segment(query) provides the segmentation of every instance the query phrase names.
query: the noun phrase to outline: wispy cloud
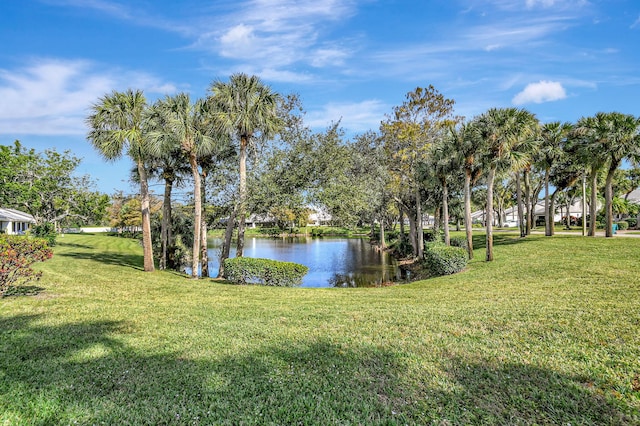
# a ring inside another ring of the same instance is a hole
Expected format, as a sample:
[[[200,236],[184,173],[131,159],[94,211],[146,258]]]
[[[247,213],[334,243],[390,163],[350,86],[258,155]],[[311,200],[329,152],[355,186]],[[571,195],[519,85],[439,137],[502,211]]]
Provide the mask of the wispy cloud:
[[[520,105],[530,103],[541,103],[555,101],[566,98],[566,91],[560,82],[546,81],[540,81],[540,82],[528,84],[523,91],[522,91],[515,96],[512,101],[514,105]]]
[[[640,15],[629,28],[634,29],[640,27]]]
[[[175,86],[147,73],[117,69],[105,70],[88,61],[67,61],[48,59],[37,60],[22,69],[0,69],[0,134],[38,134],[43,135],[66,134],[85,134],[84,118],[91,104],[101,96],[115,89],[122,90],[131,87],[140,88],[149,93],[168,93],[177,91]]]
[[[324,128],[332,123],[340,121],[342,127],[346,129],[350,132],[363,132],[372,129],[377,129],[387,113],[392,109],[389,106],[378,100],[372,99],[354,103],[330,103],[325,105],[322,109],[308,112],[305,118],[306,123],[315,128]]]

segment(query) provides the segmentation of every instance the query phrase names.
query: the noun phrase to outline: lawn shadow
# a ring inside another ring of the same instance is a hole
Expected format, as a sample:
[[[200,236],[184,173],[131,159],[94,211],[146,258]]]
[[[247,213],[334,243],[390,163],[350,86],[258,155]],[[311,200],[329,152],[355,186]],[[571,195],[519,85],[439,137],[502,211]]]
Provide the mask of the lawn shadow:
[[[121,343],[121,335],[129,331],[131,325],[125,322],[99,321],[42,326],[37,316],[19,316],[0,319],[0,369],[3,373],[0,383],[0,423],[72,424],[316,424],[319,418],[334,424],[416,423],[402,412],[406,393],[399,380],[405,368],[394,354],[373,347],[357,352],[324,340],[295,342],[281,346],[266,346],[240,354],[194,359],[184,354],[163,350],[136,350]]]
[[[82,244],[72,243],[68,243],[63,241],[61,242],[59,238],[56,242],[56,246],[63,247],[77,248],[88,249],[90,250],[94,248],[93,247],[88,245]]]
[[[17,286],[12,286],[8,288],[3,297],[20,296],[36,296],[46,289],[38,286],[30,285],[15,285]]]
[[[89,260],[111,265],[127,267],[139,270],[143,270],[143,255],[128,254],[110,253],[100,252],[96,253],[90,252],[73,252],[67,252],[57,253],[56,256],[68,257],[76,259]]]
[[[494,246],[508,245],[525,243],[532,240],[530,238],[524,237],[520,237],[519,232],[518,234],[511,232],[494,232],[493,237],[493,242]],[[474,250],[478,249],[482,249],[486,248],[486,236],[483,232],[482,234],[474,233],[472,239],[473,237],[473,244]]]
[[[299,339],[276,345],[249,344],[246,350],[223,350],[224,340],[218,343],[186,342],[184,351],[145,347],[133,348],[122,342],[128,333],[135,333],[135,326],[125,321],[95,321],[42,326],[42,316],[17,316],[0,319],[0,423],[17,424],[324,424],[426,424],[435,421],[440,424],[638,424],[637,409],[613,404],[586,385],[583,379],[532,366],[482,361],[473,362],[460,358],[445,358],[428,374],[414,358],[375,345],[335,343],[327,339]],[[205,345],[193,351],[188,350],[190,344]]]
[[[625,407],[623,402],[612,402],[615,398],[606,399],[603,392],[595,389],[588,378],[570,376],[536,366],[522,364],[493,362],[482,360],[474,362],[455,357],[446,361],[448,373],[459,386],[461,390],[445,397],[464,408],[459,410],[461,418],[457,423],[472,424],[584,424],[599,425],[603,424],[616,425],[639,424],[640,419],[638,410],[630,407]]]

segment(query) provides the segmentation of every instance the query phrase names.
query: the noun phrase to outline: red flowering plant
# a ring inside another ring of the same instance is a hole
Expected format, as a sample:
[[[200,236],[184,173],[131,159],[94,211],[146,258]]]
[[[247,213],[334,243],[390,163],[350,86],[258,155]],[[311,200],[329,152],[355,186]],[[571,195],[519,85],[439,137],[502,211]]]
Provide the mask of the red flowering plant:
[[[0,297],[3,297],[7,291],[11,286],[20,285],[39,279],[42,273],[34,271],[31,267],[32,263],[48,260],[53,256],[53,251],[47,244],[46,240],[21,236],[0,235]]]

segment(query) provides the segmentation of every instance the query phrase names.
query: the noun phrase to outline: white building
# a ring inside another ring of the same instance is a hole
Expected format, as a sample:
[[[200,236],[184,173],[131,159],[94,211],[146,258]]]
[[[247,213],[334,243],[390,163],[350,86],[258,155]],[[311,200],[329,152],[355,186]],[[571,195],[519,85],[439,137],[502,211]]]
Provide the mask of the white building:
[[[0,208],[0,233],[13,234],[23,234],[30,229],[31,225],[36,223],[33,216],[27,213],[18,210],[6,208]]]

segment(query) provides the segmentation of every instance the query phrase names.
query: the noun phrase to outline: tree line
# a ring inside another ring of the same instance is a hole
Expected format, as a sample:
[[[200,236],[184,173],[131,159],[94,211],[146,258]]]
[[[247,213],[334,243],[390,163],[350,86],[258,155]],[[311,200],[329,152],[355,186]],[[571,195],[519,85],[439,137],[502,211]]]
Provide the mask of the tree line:
[[[172,191],[176,185],[190,184],[193,208],[191,263],[192,276],[207,275],[206,236],[211,214],[205,214],[209,207],[227,226],[220,260],[228,259],[233,233],[237,231],[237,256],[243,255],[245,219],[251,214],[268,214],[281,223],[306,223],[310,205],[325,210],[336,224],[351,226],[377,223],[376,234],[381,246],[386,247],[390,234],[397,249],[421,259],[424,251],[424,213],[434,218],[434,228],[442,232],[445,243],[450,244],[449,221],[464,222],[469,257],[473,255],[471,210],[474,206],[486,209],[486,260],[493,260],[494,212],[500,225],[506,206],[517,204],[521,236],[526,236],[535,225],[533,211],[543,189],[545,194],[545,234],[553,235],[554,203],[577,196],[580,178],[586,173],[590,183],[590,235],[595,235],[598,197],[604,187],[606,235],[611,237],[616,192],[633,179],[620,179],[620,167],[626,159],[636,163],[640,155],[640,118],[616,112],[601,113],[570,123],[541,123],[529,110],[514,108],[493,108],[469,120],[454,114],[455,103],[430,86],[417,88],[380,123],[380,128],[347,138],[338,121],[321,132],[313,132],[304,122],[304,111],[297,95],[281,96],[255,76],[234,73],[227,81],[213,81],[204,99],[191,100],[184,92],[148,104],[141,91],[112,92],[96,101],[87,120],[90,129],[88,140],[109,161],[128,155],[136,165],[134,175],[139,184],[145,271],[154,270],[151,236],[149,179],[162,180],[165,186],[161,219],[159,266],[165,268],[172,249]]]

